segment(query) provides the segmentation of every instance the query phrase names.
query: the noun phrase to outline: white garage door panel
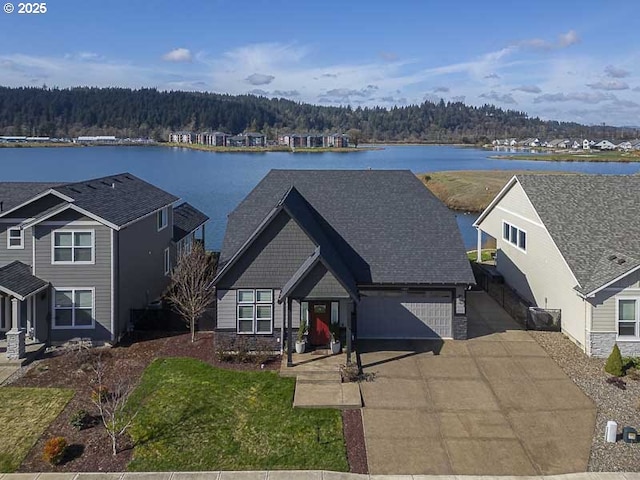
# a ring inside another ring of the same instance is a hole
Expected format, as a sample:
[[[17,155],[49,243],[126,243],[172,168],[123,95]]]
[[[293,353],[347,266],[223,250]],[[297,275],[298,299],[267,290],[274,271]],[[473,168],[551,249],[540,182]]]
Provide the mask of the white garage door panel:
[[[358,338],[394,339],[452,338],[452,318],[453,312],[451,296],[451,292],[429,292],[423,296],[416,296],[412,295],[399,297],[379,296],[362,297],[361,301],[358,306]]]

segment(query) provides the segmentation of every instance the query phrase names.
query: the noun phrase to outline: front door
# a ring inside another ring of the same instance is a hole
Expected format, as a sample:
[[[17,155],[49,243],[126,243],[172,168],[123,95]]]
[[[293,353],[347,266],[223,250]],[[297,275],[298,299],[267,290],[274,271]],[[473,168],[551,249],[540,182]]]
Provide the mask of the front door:
[[[311,345],[321,346],[326,345],[330,342],[330,332],[329,328],[330,320],[330,304],[326,302],[309,303],[310,315],[309,338]]]

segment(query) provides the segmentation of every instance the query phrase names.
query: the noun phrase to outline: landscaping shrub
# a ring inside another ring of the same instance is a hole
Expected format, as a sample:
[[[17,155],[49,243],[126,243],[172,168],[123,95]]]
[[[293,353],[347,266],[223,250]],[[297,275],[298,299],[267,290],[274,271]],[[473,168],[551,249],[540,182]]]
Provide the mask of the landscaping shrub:
[[[356,363],[352,363],[347,365],[345,364],[341,365],[340,368],[341,377],[343,382],[369,382],[374,381],[375,377],[375,373],[367,373],[361,372],[359,367]]]
[[[107,387],[103,385],[99,385],[98,387],[94,388],[91,394],[91,398],[94,403],[98,403],[101,401],[105,401],[108,396],[109,392]]]
[[[622,357],[619,348],[617,344],[615,344],[612,351],[607,360],[604,368],[606,372],[617,377],[620,377],[624,374]]]
[[[89,413],[85,410],[82,409],[75,412],[70,419],[69,424],[78,430],[82,430],[87,427],[89,418]]]
[[[633,367],[627,370],[625,376],[629,379],[633,381],[640,381],[640,369]]]
[[[64,437],[53,437],[47,441],[44,447],[43,456],[44,460],[54,465],[60,464],[64,457],[67,447],[67,443]]]
[[[234,338],[228,337],[224,337],[216,338],[214,349],[216,358],[219,362],[238,363],[250,363],[258,365],[268,363],[274,356],[273,346],[270,340],[265,338],[256,338],[245,336],[239,336]]]

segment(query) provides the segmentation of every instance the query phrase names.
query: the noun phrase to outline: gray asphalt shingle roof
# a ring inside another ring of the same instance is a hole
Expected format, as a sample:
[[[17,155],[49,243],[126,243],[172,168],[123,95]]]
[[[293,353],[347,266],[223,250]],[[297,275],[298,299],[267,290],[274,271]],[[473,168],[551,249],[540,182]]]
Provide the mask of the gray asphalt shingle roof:
[[[48,285],[47,282],[31,274],[31,267],[19,261],[14,261],[0,269],[0,288],[6,292],[13,295],[24,298]]]
[[[36,182],[0,182],[0,203],[3,205],[0,209],[0,213],[5,212],[14,208],[41,193],[53,187],[60,185],[61,182],[56,183]]]
[[[454,216],[409,170],[272,170],[267,175],[228,217],[228,223],[221,254],[221,264],[228,262],[293,186],[305,202],[292,202],[293,207],[306,204],[309,208],[301,208],[298,216],[302,218],[310,214],[316,229],[336,253],[359,284],[379,283],[390,284],[471,284],[474,280]],[[323,257],[327,252],[325,246],[321,246]]]
[[[537,174],[516,176],[579,283],[578,290],[583,293],[589,293],[640,265],[640,221],[637,208],[640,204],[640,175],[552,175]]]
[[[173,224],[174,222],[173,233],[174,241],[178,241],[195,230],[207,221],[209,217],[191,205],[185,202],[173,209]]]
[[[129,173],[120,174],[71,183],[4,182],[0,183],[0,201],[3,205],[2,211],[7,211],[25,202],[46,190],[51,189],[73,199],[73,204],[98,216],[107,221],[120,227],[128,223],[176,201],[177,197]]]

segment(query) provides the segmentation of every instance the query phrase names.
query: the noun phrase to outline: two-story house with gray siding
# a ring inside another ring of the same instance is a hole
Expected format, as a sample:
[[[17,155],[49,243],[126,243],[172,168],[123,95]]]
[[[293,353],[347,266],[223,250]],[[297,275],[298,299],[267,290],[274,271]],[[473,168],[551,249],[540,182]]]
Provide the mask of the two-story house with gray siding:
[[[72,183],[0,182],[0,331],[6,334],[9,354],[16,355],[12,348],[24,344],[24,335],[40,343],[57,343],[76,338],[85,338],[97,342],[116,342],[128,329],[131,309],[143,308],[162,294],[168,284],[172,264],[175,260],[177,246],[183,249],[190,248],[197,231],[203,231],[207,217],[186,203],[173,207],[179,198],[127,173]]]
[[[465,292],[474,281],[454,216],[410,171],[330,171],[272,170],[248,195],[229,216],[215,283],[217,290],[217,335],[270,339],[274,346],[283,345],[287,331],[289,364],[291,360],[292,333],[304,319],[309,327],[308,339],[312,345],[325,346],[329,343],[330,324],[339,324],[345,332],[349,356],[352,336],[359,339],[397,339],[466,338]]]
[[[507,283],[534,306],[561,310],[561,330],[589,355],[604,357],[608,355],[616,342],[624,355],[640,355],[640,218],[637,213],[640,202],[640,175],[579,175],[535,174],[514,176],[476,221],[479,249],[483,233],[495,238],[497,243],[496,266]]]

